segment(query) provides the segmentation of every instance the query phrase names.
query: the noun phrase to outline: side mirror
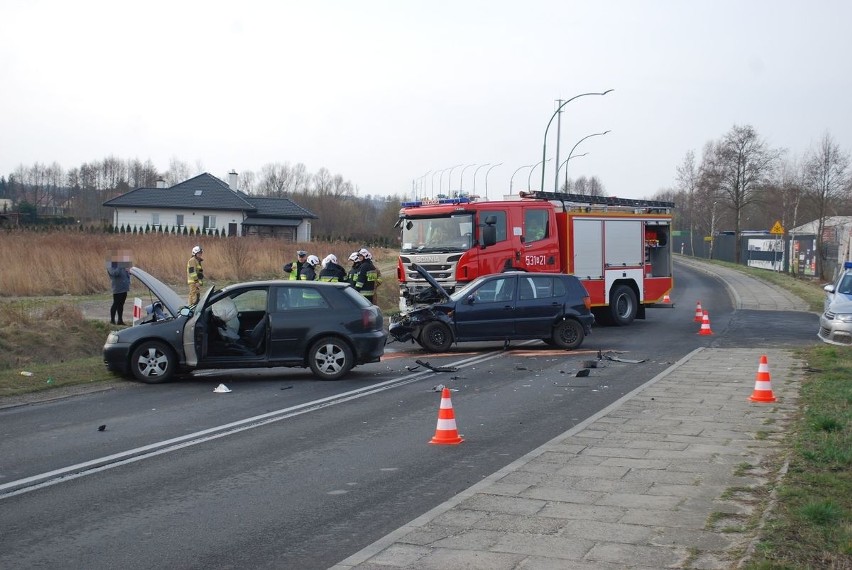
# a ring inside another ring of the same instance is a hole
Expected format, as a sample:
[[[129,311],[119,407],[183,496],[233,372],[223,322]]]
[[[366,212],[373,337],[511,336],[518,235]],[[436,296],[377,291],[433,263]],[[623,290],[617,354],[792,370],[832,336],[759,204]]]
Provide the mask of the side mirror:
[[[186,317],[191,316],[193,312],[191,308],[187,306],[186,306],[179,308],[179,315],[182,316]]]
[[[833,284],[828,284],[823,287],[824,291],[825,291],[828,293],[833,293],[835,292],[835,288]]]
[[[471,294],[465,300],[466,304],[472,305],[476,303],[475,302],[476,300],[475,295]]]

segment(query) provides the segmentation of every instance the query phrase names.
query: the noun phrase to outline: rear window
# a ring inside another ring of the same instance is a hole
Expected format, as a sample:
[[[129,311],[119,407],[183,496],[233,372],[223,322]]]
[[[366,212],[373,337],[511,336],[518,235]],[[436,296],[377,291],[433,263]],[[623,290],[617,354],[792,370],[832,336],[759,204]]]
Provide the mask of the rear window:
[[[565,276],[557,282],[567,289],[567,292],[573,295],[583,297],[588,296],[588,293],[580,281],[580,280],[573,276]],[[565,292],[563,289],[563,295]]]
[[[353,301],[358,307],[363,308],[367,308],[372,306],[372,303],[359,293],[352,287],[346,287],[341,289],[341,291],[344,295],[346,297]]]

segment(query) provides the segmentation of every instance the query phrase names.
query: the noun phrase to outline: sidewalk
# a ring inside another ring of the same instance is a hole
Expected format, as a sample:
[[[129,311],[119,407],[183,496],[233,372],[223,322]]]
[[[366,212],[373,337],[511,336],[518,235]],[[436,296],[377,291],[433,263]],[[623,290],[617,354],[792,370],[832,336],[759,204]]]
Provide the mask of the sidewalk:
[[[584,422],[333,567],[333,570],[366,569],[584,569],[733,568],[751,548],[772,483],[784,470],[779,444],[796,409],[802,364],[787,350],[699,348],[644,385]],[[732,270],[714,267],[712,272],[726,282],[738,309],[807,310],[804,302],[781,290]],[[751,403],[760,356],[767,355],[775,403]]]

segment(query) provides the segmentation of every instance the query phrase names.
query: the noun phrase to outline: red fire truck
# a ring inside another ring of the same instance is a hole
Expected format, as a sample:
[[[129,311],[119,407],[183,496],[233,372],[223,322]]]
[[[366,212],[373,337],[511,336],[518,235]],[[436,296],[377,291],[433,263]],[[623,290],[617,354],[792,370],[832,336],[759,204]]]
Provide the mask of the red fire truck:
[[[673,287],[671,238],[673,202],[669,202],[545,192],[521,192],[517,200],[479,202],[468,197],[403,203],[398,222],[401,232],[401,247],[398,268],[401,311],[431,301],[429,286],[412,265],[420,265],[449,292],[479,276],[509,270],[570,273],[579,278],[588,290],[597,319],[623,326],[638,318],[645,318],[645,307],[663,302]]]

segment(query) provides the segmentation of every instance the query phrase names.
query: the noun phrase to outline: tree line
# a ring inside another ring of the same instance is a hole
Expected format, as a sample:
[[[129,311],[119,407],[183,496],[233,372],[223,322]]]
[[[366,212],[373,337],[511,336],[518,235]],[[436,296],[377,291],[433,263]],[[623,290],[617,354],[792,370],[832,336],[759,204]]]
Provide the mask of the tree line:
[[[125,160],[110,156],[100,161],[89,162],[66,171],[58,163],[22,165],[7,176],[0,177],[0,199],[7,199],[0,208],[20,213],[24,222],[31,224],[56,225],[60,222],[110,230],[111,210],[102,206],[104,202],[138,187],[155,187],[160,179],[170,187],[203,172],[203,165],[197,164],[193,167],[177,159],[172,159],[167,170],[159,171],[151,161]],[[317,215],[318,219],[312,221],[312,235],[318,239],[340,239],[375,245],[395,246],[398,232],[394,227],[403,197],[397,195],[382,197],[367,195],[361,196],[356,186],[339,174],[333,175],[325,167],[312,174],[303,164],[275,163],[266,165],[257,173],[250,171],[239,173],[238,190],[250,195],[287,198]],[[228,176],[219,176],[224,182]]]
[[[825,263],[827,254],[824,231],[828,217],[852,215],[852,178],[850,174],[850,153],[841,148],[828,131],[810,148],[801,155],[791,155],[786,149],[773,147],[750,125],[734,125],[726,134],[705,144],[699,157],[690,149],[677,167],[674,187],[657,192],[656,199],[675,201],[675,226],[690,233],[688,254],[693,254],[706,237],[714,236],[720,231],[734,231],[737,243],[735,250],[736,262],[740,262],[741,231],[750,230],[768,230],[778,220],[786,230],[817,220],[817,274],[827,280]]]
[[[707,141],[699,157],[690,149],[676,168],[673,186],[660,190],[651,198],[675,202],[675,227],[689,233],[690,254],[703,245],[704,239],[721,231],[734,231],[737,237],[737,262],[740,255],[740,235],[743,230],[771,228],[776,220],[788,229],[817,219],[818,275],[822,275],[826,252],[824,230],[828,217],[852,214],[852,182],[849,152],[841,148],[828,131],[802,155],[791,155],[786,149],[772,147],[751,125],[735,125],[719,139]],[[165,171],[159,171],[151,161],[125,160],[112,156],[65,170],[58,163],[21,166],[7,176],[0,176],[0,199],[5,198],[0,213],[12,203],[17,211],[76,220],[78,224],[108,224],[111,214],[102,203],[137,187],[154,187],[160,178],[170,187],[205,171],[200,163],[192,166],[173,157]],[[313,235],[318,239],[349,240],[394,247],[398,235],[394,227],[404,195],[382,196],[361,195],[356,185],[339,174],[333,174],[325,168],[310,173],[303,163],[270,163],[257,172],[239,172],[238,190],[257,196],[286,197],[320,217],[313,221]],[[581,178],[565,182],[560,190],[584,195],[606,195],[605,187],[597,177]]]

